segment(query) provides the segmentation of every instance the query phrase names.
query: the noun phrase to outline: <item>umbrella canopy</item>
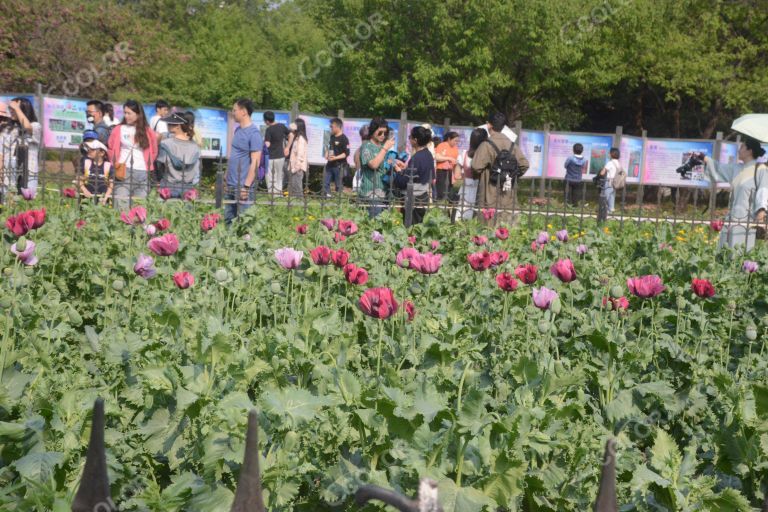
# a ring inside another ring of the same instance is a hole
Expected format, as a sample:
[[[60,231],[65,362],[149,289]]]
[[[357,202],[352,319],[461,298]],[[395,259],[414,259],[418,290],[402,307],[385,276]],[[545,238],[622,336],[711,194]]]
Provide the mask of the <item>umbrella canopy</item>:
[[[733,130],[764,143],[768,142],[768,114],[747,114],[735,120],[731,127]]]

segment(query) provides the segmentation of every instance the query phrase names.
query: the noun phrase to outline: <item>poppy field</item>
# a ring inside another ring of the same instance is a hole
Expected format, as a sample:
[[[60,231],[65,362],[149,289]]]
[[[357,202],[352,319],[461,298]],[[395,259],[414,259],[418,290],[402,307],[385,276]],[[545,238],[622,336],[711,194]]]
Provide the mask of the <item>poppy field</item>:
[[[399,212],[386,212],[373,221],[356,209],[251,208],[229,228],[213,207],[194,200],[166,201],[156,197],[125,212],[83,204],[66,196],[17,202],[5,210],[0,286],[0,510],[68,510],[83,468],[93,400],[105,398],[107,454],[112,495],[122,511],[229,511],[241,463],[248,410],[258,409],[265,500],[270,511],[356,510],[351,497],[362,483],[372,483],[414,495],[422,476],[435,479],[445,512],[588,510],[595,500],[605,440],[616,438],[617,489],[622,511],[757,511],[768,483],[767,247],[745,254],[716,247],[720,225],[607,224],[582,230],[560,218],[535,217],[521,226],[493,225],[494,211],[484,211],[478,220],[453,224],[439,211],[429,211],[424,223],[406,230]]]

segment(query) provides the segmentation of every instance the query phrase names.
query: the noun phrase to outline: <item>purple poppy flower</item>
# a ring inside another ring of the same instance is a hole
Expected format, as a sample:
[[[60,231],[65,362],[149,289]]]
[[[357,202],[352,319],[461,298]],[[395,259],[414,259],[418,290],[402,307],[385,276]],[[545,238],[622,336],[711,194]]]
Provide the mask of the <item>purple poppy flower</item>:
[[[134,272],[141,277],[145,279],[149,279],[155,276],[157,271],[153,266],[154,264],[154,259],[150,256],[148,256],[142,253],[138,256],[136,264],[134,266]]]

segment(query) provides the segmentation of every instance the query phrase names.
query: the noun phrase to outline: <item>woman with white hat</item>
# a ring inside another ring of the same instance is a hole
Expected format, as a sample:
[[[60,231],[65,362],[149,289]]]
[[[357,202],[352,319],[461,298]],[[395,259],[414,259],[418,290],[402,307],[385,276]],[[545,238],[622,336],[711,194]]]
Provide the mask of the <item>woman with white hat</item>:
[[[201,170],[201,149],[195,141],[194,116],[191,112],[175,112],[161,119],[167,126],[170,136],[160,142],[157,162],[162,167],[157,171],[162,172],[160,187],[169,189],[170,197],[179,198],[183,197],[184,193],[194,188],[199,182]]]
[[[86,151],[86,155],[82,162],[81,174],[79,178],[79,186],[80,194],[86,198],[92,198],[95,203],[99,203],[105,205],[112,195],[113,185],[112,167],[107,158],[107,148],[102,142],[97,139],[92,139],[83,144]]]

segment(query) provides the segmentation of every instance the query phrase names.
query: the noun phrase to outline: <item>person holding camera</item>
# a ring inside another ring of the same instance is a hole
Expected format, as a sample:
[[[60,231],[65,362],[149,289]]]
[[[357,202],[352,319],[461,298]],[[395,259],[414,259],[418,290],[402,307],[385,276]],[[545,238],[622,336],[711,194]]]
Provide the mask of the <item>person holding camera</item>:
[[[489,133],[488,139],[479,146],[472,159],[471,167],[474,175],[479,179],[476,203],[478,209],[493,209],[500,210],[497,215],[501,221],[509,223],[513,219],[514,182],[528,170],[529,162],[518,146],[501,132],[507,124],[507,118],[505,114],[497,112],[489,115],[487,128]],[[517,160],[513,164],[515,169],[512,173],[506,172],[498,173],[502,166],[506,168],[511,160]]]
[[[688,163],[692,166],[703,164],[706,174],[711,180],[730,183],[731,189],[729,211],[725,219],[727,224],[721,232],[719,246],[734,247],[744,245],[748,251],[753,247],[757,238],[763,239],[767,222],[766,213],[768,209],[768,165],[756,161],[766,153],[758,140],[748,137],[742,143],[738,152],[738,160],[744,164],[722,164],[701,153],[693,154]]]

